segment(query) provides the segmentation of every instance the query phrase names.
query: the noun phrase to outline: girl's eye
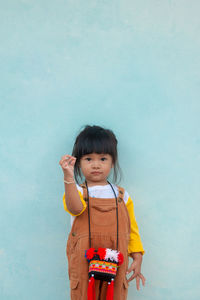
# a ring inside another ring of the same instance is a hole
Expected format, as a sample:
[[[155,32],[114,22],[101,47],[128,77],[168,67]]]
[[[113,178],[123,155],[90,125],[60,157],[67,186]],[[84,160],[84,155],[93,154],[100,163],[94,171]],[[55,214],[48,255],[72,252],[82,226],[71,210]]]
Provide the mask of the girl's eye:
[[[86,160],[89,161],[92,159],[88,157],[87,156]]]
[[[107,159],[104,157],[100,159],[103,161],[105,161]]]

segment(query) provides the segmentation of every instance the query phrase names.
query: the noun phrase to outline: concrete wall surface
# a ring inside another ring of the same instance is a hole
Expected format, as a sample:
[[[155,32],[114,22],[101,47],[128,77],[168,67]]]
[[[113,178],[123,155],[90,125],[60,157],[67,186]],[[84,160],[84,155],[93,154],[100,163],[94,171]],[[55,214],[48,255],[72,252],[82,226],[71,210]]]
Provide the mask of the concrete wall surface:
[[[146,278],[146,286],[137,291],[135,281],[130,283],[128,300],[200,300],[199,220],[200,200],[199,184],[200,164],[200,66],[200,2],[196,0],[159,1],[153,0],[82,1],[78,0],[0,0],[0,86],[0,183],[0,300],[69,300],[69,284],[65,249],[70,226],[70,217],[63,207],[62,198],[64,192],[63,175],[59,163],[61,156],[71,152],[74,140],[80,129],[87,124],[96,124],[110,128],[115,132],[119,142],[119,162],[124,175],[120,185],[125,187],[134,200],[135,213],[144,247],[146,252],[143,259],[142,272]]]

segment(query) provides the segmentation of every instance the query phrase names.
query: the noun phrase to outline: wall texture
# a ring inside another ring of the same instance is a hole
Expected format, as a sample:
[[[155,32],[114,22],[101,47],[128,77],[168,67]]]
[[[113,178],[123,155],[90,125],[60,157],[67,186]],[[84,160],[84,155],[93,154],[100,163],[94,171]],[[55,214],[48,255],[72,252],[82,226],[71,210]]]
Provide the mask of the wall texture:
[[[146,286],[138,292],[133,281],[130,287],[128,300],[200,300],[199,276],[200,272],[199,249],[200,245],[199,224],[200,195],[199,188],[200,158],[200,98],[200,21],[199,16],[200,4],[198,0],[157,1],[131,0],[104,1],[56,0],[43,1],[25,0],[1,0],[0,19],[0,57],[1,61],[0,84],[0,125],[1,129],[0,146],[1,167],[0,171],[1,193],[0,240],[0,300],[37,300],[69,299],[69,287],[65,249],[68,233],[70,229],[70,218],[63,208],[62,197],[64,190],[62,170],[59,165],[60,156],[71,152],[74,139],[82,126],[88,123],[101,125],[114,129],[119,141],[120,162],[124,177],[121,183],[134,199],[136,216],[145,250],[142,273],[147,277]]]

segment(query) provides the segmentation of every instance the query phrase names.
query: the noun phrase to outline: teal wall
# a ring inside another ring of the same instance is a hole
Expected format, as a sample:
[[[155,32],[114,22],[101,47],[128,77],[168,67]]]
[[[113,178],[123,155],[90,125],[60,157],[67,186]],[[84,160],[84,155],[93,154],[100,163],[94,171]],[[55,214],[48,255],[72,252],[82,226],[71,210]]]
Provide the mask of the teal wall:
[[[70,218],[63,208],[62,197],[64,191],[63,176],[59,163],[61,156],[71,152],[73,141],[80,128],[87,123],[102,125],[113,129],[119,140],[120,162],[124,177],[121,183],[134,199],[136,216],[145,250],[142,272],[147,279],[146,286],[138,292],[133,281],[129,290],[129,300],[200,300],[199,278],[200,274],[199,250],[200,246],[199,223],[200,198],[199,185],[200,161],[200,20],[199,16],[200,4],[198,0],[157,1],[131,0],[104,1],[56,0],[43,1],[25,0],[0,0],[0,57],[1,61],[0,84],[0,121],[1,129],[0,146],[1,166],[0,171],[1,193],[0,240],[0,299],[41,300],[69,299],[69,285],[65,250],[70,224]]]

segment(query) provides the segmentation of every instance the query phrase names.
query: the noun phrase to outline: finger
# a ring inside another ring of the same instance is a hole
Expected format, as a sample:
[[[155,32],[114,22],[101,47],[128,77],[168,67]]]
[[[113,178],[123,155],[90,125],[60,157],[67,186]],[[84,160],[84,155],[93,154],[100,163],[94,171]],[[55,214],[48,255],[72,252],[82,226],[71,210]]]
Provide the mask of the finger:
[[[69,156],[69,158],[73,156],[66,154],[63,156],[61,157],[64,158],[68,158]]]
[[[67,156],[67,158],[66,156],[64,160],[69,162],[70,161],[76,161],[76,157],[71,156]]]
[[[64,161],[64,156],[60,159],[59,163],[61,166]]]
[[[66,155],[68,154],[64,155],[61,157],[61,160],[63,160],[70,156],[71,155]]]
[[[61,164],[66,163],[70,164],[69,163],[73,160],[74,160],[74,158],[68,155],[69,156],[65,157],[61,160]]]
[[[64,161],[67,161],[72,158],[70,155],[66,155],[62,157],[63,162]]]
[[[69,158],[69,159],[63,162],[62,166],[64,169],[68,169],[69,168],[74,167],[76,160],[76,158]]]
[[[70,157],[67,161],[66,159],[67,164],[70,165],[72,161],[72,159]]]
[[[60,161],[61,163],[68,160],[69,159],[73,157],[69,155],[66,155],[62,156],[62,157]]]
[[[128,280],[128,282],[132,281],[134,278],[138,276],[138,273],[136,271]]]
[[[143,286],[145,286],[145,284],[146,278],[141,274],[139,274],[140,279],[141,278]]]
[[[62,158],[59,162],[60,165],[62,166],[62,165],[65,160],[63,159]]]
[[[136,286],[137,290],[140,290],[140,277],[138,275],[136,278]]]
[[[134,262],[133,262],[129,268],[126,273],[128,274],[129,273],[135,269],[136,265]]]
[[[65,166],[70,168],[72,165],[72,160],[70,159],[64,162],[64,164]]]
[[[68,169],[69,167],[68,163],[65,163],[61,166],[65,169]]]
[[[72,166],[74,166],[76,162],[76,158],[72,160],[71,165]]]
[[[66,159],[75,159],[77,158],[71,155],[64,155],[63,158]]]
[[[72,158],[71,157],[68,161],[67,160],[68,164],[72,166],[73,165],[75,164],[76,159]]]
[[[127,278],[127,282],[130,282],[131,281],[136,277],[134,273],[128,280]]]

